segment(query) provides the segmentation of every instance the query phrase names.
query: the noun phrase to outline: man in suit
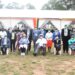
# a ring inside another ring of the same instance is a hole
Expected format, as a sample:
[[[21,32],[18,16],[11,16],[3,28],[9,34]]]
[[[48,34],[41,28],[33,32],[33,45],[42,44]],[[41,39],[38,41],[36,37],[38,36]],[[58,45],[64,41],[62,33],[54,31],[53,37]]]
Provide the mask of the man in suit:
[[[28,50],[29,52],[31,50],[31,46],[32,38],[32,29],[28,29],[27,32],[27,37],[29,41],[27,52],[28,54]]]
[[[34,46],[34,53],[36,49],[36,42],[40,34],[40,30],[36,29],[34,29],[32,33],[33,42]]]
[[[67,25],[65,25],[64,30],[63,28],[61,34],[63,45],[63,53],[66,53],[64,52],[68,53],[68,41],[70,38],[70,31],[67,27]]]
[[[54,43],[54,55],[57,54],[55,55],[59,55],[59,52],[61,49],[60,43],[61,45],[61,39],[59,38],[61,38],[59,30],[56,29],[53,33],[53,39],[52,39]]]
[[[13,30],[11,34],[11,52],[15,52],[16,49],[15,48],[16,36],[16,34],[14,30]]]

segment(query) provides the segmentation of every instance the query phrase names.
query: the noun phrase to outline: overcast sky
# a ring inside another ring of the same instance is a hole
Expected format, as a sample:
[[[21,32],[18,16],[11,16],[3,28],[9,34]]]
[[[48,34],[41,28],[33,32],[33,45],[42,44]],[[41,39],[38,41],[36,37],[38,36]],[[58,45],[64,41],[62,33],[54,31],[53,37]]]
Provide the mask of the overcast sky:
[[[13,2],[17,2],[21,4],[26,5],[28,3],[29,3],[35,6],[36,9],[41,9],[43,5],[49,1],[50,0],[1,0],[3,4],[4,3],[5,4]]]

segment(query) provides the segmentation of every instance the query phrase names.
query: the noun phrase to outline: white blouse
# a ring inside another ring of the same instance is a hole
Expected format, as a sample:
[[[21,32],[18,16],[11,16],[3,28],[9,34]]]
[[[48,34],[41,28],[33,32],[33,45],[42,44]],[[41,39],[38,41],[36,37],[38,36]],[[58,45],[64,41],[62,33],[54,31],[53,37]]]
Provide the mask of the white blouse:
[[[68,29],[64,29],[64,36],[68,36]]]
[[[48,40],[52,40],[53,36],[53,33],[49,32],[51,33],[48,32],[48,34],[47,32],[45,38]]]

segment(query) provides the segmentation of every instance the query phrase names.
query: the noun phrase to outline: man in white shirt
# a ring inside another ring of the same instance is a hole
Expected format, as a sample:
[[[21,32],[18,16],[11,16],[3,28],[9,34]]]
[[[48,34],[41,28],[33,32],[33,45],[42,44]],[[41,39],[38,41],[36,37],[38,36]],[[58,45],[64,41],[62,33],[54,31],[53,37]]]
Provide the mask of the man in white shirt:
[[[3,37],[7,36],[7,32],[4,30],[2,30],[1,38],[5,38]]]
[[[46,53],[46,47],[47,41],[44,37],[43,39],[43,34],[40,34],[40,35],[37,41],[36,42],[37,46],[35,52],[34,50],[34,55],[35,57],[38,53],[39,49],[42,49],[43,53],[41,54],[45,55]]]

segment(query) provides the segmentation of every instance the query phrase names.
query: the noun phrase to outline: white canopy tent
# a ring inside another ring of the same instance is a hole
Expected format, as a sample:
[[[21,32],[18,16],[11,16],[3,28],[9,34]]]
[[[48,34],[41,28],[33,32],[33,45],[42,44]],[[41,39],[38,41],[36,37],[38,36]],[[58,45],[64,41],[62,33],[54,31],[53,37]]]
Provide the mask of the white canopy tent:
[[[2,21],[7,28],[11,26],[13,27],[15,25],[21,20],[18,19],[17,21],[16,18],[34,18],[47,19],[51,19],[51,21],[59,30],[63,28],[65,24],[69,24],[68,25],[72,22],[70,20],[68,21],[69,20],[65,21],[62,19],[75,19],[75,11],[67,11],[63,10],[65,11],[53,10],[21,10],[11,9],[13,10],[7,9],[0,9],[0,21]],[[27,19],[26,21],[28,24],[29,25],[33,28],[34,28],[33,25],[33,21],[28,20],[30,21],[28,21]],[[40,21],[38,22],[40,22],[39,25],[41,26],[44,20]]]
[[[19,17],[30,18],[54,18],[61,19],[66,18],[64,19],[69,18],[75,18],[75,11],[67,11],[63,10],[65,11],[53,10],[23,10],[9,9],[0,9],[0,17],[17,17],[21,18]]]

